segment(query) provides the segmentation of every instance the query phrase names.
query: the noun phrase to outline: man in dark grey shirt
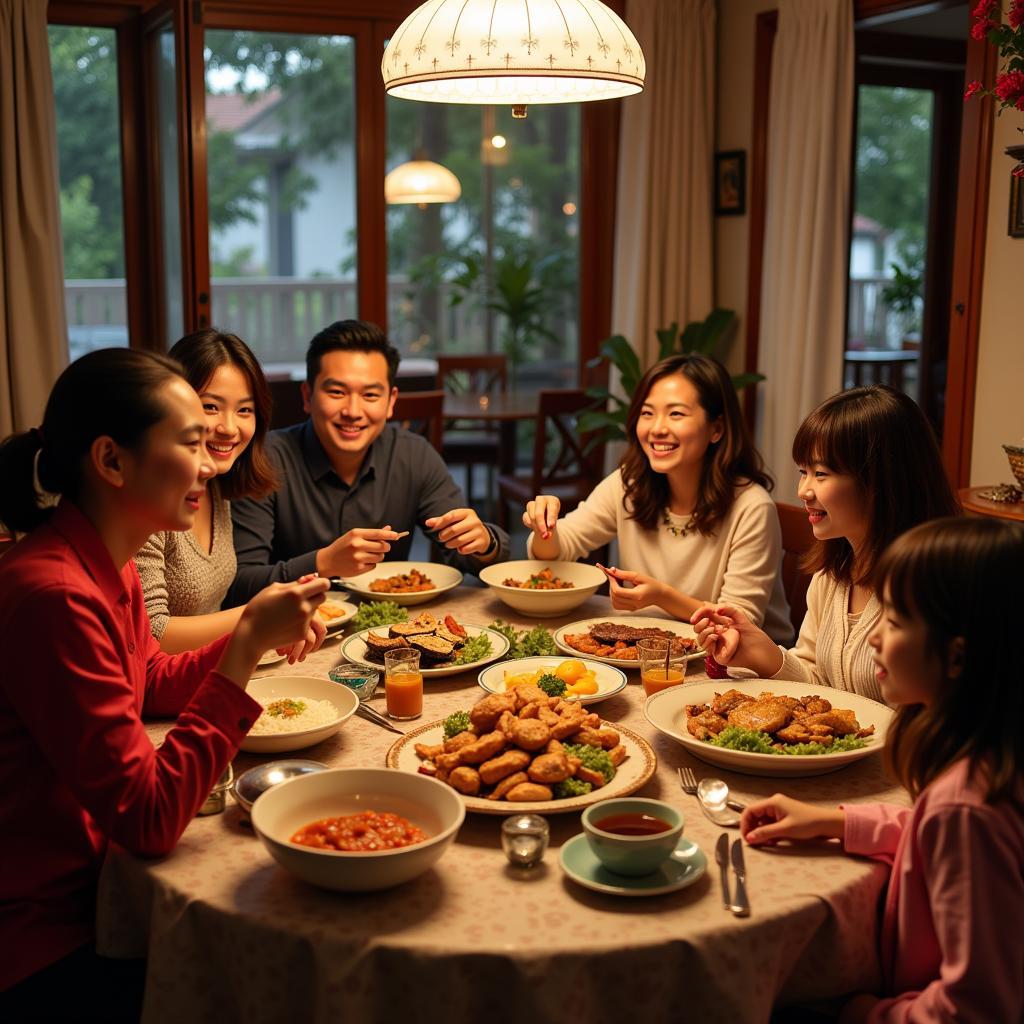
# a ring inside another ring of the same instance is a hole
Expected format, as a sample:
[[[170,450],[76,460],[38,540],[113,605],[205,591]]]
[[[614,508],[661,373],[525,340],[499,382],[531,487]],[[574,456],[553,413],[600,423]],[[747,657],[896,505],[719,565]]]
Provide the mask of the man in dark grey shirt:
[[[331,325],[314,338],[307,354],[307,380],[302,386],[308,421],[267,435],[267,449],[279,479],[279,488],[264,499],[232,502],[234,542],[238,563],[237,575],[224,603],[226,608],[243,603],[271,582],[294,580],[314,570],[322,575],[354,576],[366,571],[386,557],[399,561],[408,557],[412,530],[418,526],[432,534],[450,565],[473,573],[486,563],[508,559],[508,535],[495,525],[482,523],[450,476],[440,456],[425,438],[387,424],[397,393],[394,382],[399,356],[376,326],[356,321],[343,321]]]

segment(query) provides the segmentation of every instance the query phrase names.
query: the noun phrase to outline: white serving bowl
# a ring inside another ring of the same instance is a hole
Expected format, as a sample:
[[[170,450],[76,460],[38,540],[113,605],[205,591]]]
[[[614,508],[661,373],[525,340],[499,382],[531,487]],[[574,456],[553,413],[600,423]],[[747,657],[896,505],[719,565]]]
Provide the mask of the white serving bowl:
[[[405,561],[383,561],[370,570],[355,577],[342,578],[339,583],[353,594],[366,601],[388,601],[403,606],[410,606],[427,603],[458,586],[463,581],[463,572],[442,563],[428,563]],[[369,586],[375,581],[410,573],[414,568],[431,580],[436,585],[432,590],[407,593],[392,593],[372,591]]]
[[[557,656],[533,656],[491,665],[478,674],[478,683],[486,692],[499,694],[506,692],[505,685],[506,677],[535,672],[540,669],[553,671],[563,662],[570,660],[580,661],[587,669],[593,671],[598,688],[598,693],[585,695],[566,695],[566,699],[575,700],[584,705],[596,703],[616,694],[627,686],[627,677],[621,669],[584,658],[569,658]]]
[[[597,591],[607,577],[594,566],[577,562],[534,560],[516,560],[486,566],[479,572],[479,578],[509,607],[533,617],[550,617],[563,614],[579,606]],[[546,568],[550,568],[556,577],[573,584],[573,588],[553,590],[535,590],[504,585],[504,579],[524,580]]]
[[[358,698],[349,688],[322,677],[287,675],[275,675],[251,679],[245,691],[255,699],[262,701],[287,698],[326,701],[333,703],[337,711],[337,717],[328,723],[306,730],[268,735],[247,735],[240,745],[242,750],[258,753],[278,753],[297,750],[312,746],[334,735],[355,712],[359,703]]]
[[[257,799],[251,811],[252,826],[268,851],[283,868],[315,886],[342,891],[369,891],[392,887],[414,878],[432,867],[454,840],[466,814],[462,798],[454,789],[429,777],[386,768],[380,769],[339,768],[293,778],[272,788]],[[290,837],[301,827],[320,819],[351,814],[368,810],[399,814],[424,830],[430,836],[426,841],[397,849],[363,853],[324,850],[292,843]]]

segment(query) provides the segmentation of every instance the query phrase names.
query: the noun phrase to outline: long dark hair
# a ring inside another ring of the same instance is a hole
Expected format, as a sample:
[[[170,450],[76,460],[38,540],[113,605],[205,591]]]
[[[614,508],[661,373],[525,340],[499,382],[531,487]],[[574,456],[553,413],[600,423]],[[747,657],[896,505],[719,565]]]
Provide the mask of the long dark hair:
[[[95,439],[107,435],[124,448],[138,449],[148,430],[168,414],[157,392],[169,381],[182,376],[180,365],[167,356],[131,349],[113,348],[94,351],[78,359],[63,371],[51,390],[41,427],[8,436],[0,445],[0,520],[9,528],[26,533],[47,520],[54,509],[40,507],[34,480],[34,462],[38,451],[38,479],[43,490],[76,501],[83,483],[83,461]]]
[[[219,367],[230,364],[238,368],[248,380],[254,402],[256,423],[253,438],[226,475],[214,479],[220,495],[229,500],[251,497],[262,498],[277,487],[276,475],[265,449],[265,440],[271,418],[272,402],[270,390],[258,360],[246,344],[237,336],[211,327],[199,330],[183,337],[171,348],[170,355],[182,365],[187,380],[198,393],[204,388]]]
[[[886,755],[892,772],[914,797],[955,761],[968,757],[972,772],[983,766],[989,801],[1010,794],[1024,770],[1024,742],[1020,730],[1024,712],[1024,676],[1018,647],[1013,640],[1018,624],[1020,579],[1024,578],[1024,526],[996,519],[963,517],[936,520],[917,526],[898,538],[881,557],[876,572],[878,596],[885,595],[900,616],[921,618],[927,626],[929,646],[942,662],[946,680],[930,704],[900,706],[888,731]],[[959,674],[950,679],[949,647],[956,637],[964,644]]]
[[[822,570],[840,582],[871,585],[877,561],[889,543],[908,529],[929,519],[960,514],[960,508],[946,476],[936,439],[922,411],[912,399],[886,385],[872,385],[843,391],[822,402],[801,424],[793,441],[792,456],[798,466],[807,467],[818,461],[837,473],[850,475],[860,485],[871,513],[861,563],[855,567],[852,547],[846,538],[816,542],[804,560],[804,568],[811,572]]]
[[[711,535],[732,507],[736,487],[742,483],[756,483],[771,491],[774,482],[765,471],[762,458],[755,446],[740,411],[736,391],[726,370],[717,360],[700,354],[684,354],[667,358],[654,365],[643,375],[632,397],[626,420],[628,448],[620,464],[624,488],[623,505],[627,515],[645,529],[655,529],[669,504],[670,492],[666,475],[653,470],[637,438],[637,427],[643,406],[654,383],[676,373],[682,374],[694,387],[709,423],[721,418],[723,432],[720,439],[710,445],[705,453],[697,501],[693,514],[693,524],[702,535]]]

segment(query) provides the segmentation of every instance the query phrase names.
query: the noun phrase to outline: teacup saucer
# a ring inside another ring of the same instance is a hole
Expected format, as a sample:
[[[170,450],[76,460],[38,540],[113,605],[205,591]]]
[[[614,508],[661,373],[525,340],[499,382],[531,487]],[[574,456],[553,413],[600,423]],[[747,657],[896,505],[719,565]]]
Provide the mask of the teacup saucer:
[[[608,894],[634,897],[664,894],[681,889],[694,883],[705,873],[707,861],[705,855],[698,846],[683,837],[672,854],[657,871],[644,876],[632,877],[615,874],[604,867],[591,850],[585,834],[581,833],[564,844],[560,852],[560,862],[565,873],[577,883],[589,889]]]

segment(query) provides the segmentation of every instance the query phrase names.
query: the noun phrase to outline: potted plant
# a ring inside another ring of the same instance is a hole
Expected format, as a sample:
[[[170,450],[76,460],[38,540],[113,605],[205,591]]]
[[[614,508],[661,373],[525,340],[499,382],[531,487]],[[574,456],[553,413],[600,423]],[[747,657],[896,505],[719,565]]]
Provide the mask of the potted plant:
[[[881,295],[888,308],[899,318],[902,337],[906,340],[919,343],[920,335],[920,304],[923,288],[923,270],[919,262],[913,262],[905,268],[896,263],[889,264],[894,272],[891,281],[882,291]]]
[[[626,399],[604,387],[588,388],[587,395],[595,399],[595,407],[579,416],[578,427],[583,432],[594,432],[600,441],[623,441],[627,439],[625,425],[629,401],[645,371],[637,352],[623,335],[614,335],[603,341],[599,349],[600,355],[589,361],[587,367],[594,368],[605,362],[616,367]],[[655,332],[659,343],[657,361],[681,353],[697,353],[714,356],[721,341],[736,319],[734,310],[714,309],[704,320],[690,323],[681,332],[676,322]],[[763,375],[756,373],[743,373],[731,377],[736,390],[765,379]]]

